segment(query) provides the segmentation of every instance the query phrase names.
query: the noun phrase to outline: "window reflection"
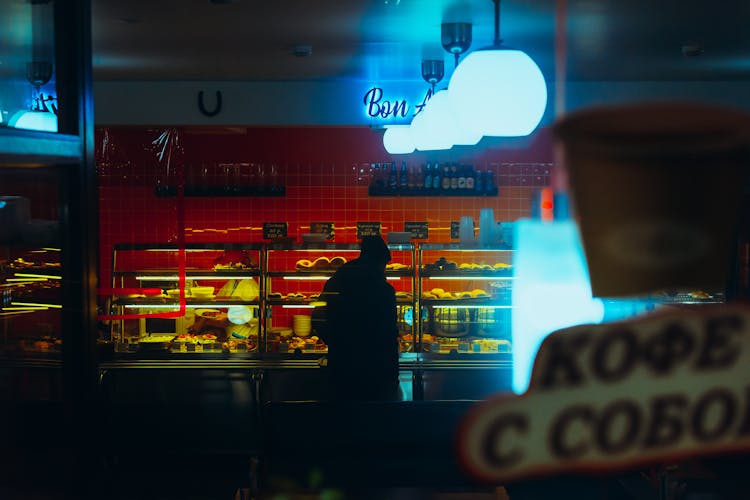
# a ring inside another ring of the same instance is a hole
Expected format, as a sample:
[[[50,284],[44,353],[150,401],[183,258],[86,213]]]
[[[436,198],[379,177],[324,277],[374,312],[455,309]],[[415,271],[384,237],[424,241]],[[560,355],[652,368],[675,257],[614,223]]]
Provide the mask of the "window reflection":
[[[53,19],[54,3],[50,0],[36,0],[32,2],[0,2],[0,127],[57,132],[57,95],[55,73],[54,44],[54,26]]]

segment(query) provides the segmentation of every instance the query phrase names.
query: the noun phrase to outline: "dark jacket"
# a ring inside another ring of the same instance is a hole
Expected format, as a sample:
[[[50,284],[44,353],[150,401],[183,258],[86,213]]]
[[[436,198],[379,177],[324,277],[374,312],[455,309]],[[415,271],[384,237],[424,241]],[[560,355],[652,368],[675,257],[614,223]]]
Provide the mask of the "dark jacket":
[[[328,369],[332,396],[337,399],[393,399],[398,385],[398,335],[395,290],[385,279],[385,264],[391,257],[373,251],[374,255],[369,254],[365,245],[359,258],[344,264],[326,283],[321,297],[327,304],[325,310],[326,328],[318,333],[328,344]]]

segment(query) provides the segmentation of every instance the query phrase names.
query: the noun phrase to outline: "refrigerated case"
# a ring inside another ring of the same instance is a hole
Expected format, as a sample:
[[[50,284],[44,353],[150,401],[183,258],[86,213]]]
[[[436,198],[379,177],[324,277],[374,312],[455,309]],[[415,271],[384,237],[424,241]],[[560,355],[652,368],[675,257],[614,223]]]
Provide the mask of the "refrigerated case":
[[[418,246],[418,294],[421,320],[419,324],[420,381],[421,399],[479,399],[500,391],[509,390],[512,364],[511,351],[511,295],[513,280],[513,250],[506,247],[483,247],[425,243]]]
[[[112,253],[112,293],[107,304],[109,328],[104,331],[100,343],[111,347],[114,355],[146,358],[166,355],[179,356],[218,354],[242,356],[257,354],[259,350],[261,303],[261,269],[264,256],[261,244],[190,244],[182,246],[175,244],[116,244]]]

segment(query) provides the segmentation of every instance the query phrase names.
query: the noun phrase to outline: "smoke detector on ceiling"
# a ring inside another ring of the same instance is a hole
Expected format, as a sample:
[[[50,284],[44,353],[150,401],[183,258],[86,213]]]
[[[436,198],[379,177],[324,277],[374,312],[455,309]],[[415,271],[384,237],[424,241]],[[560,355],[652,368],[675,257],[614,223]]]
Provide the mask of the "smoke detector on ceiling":
[[[311,56],[312,52],[312,46],[304,44],[297,44],[292,47],[292,54],[297,57],[307,57]]]
[[[693,57],[701,55],[704,51],[704,47],[702,43],[698,42],[689,42],[691,43],[686,43],[682,45],[681,50],[682,54],[687,57]]]

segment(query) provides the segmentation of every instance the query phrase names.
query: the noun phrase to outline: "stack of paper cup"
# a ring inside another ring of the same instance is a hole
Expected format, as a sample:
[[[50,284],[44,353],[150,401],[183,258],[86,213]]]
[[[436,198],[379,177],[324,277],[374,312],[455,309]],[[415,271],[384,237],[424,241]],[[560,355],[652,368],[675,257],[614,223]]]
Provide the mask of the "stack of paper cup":
[[[293,326],[294,334],[300,337],[305,337],[310,335],[312,327],[311,316],[309,315],[293,315]]]
[[[479,241],[482,246],[490,246],[495,242],[497,234],[497,228],[493,209],[489,208],[482,208],[480,211],[480,223]]]
[[[476,239],[474,231],[474,222],[473,217],[467,216],[463,216],[460,218],[459,229],[459,237],[461,245],[471,245],[475,243]]]

